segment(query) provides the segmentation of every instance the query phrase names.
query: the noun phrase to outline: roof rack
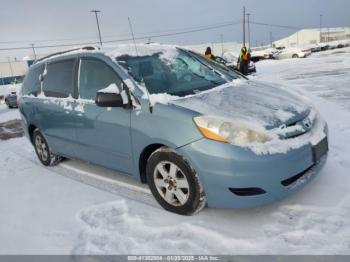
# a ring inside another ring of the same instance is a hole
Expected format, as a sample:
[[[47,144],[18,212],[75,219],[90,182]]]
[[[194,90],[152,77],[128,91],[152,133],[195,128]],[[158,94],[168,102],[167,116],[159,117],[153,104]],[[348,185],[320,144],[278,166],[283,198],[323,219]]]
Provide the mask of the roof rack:
[[[82,46],[84,47],[80,47],[63,51],[58,52],[48,55],[36,60],[35,63],[37,63],[51,57],[55,56],[60,55],[74,51],[82,50],[91,51],[98,50],[101,48],[94,46]]]

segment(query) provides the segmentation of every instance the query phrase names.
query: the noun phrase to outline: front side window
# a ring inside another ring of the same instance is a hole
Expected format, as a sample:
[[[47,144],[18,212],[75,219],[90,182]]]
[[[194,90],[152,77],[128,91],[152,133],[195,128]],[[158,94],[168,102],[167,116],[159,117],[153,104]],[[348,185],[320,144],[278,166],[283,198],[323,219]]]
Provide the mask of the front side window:
[[[71,58],[70,60],[66,60],[47,64],[46,72],[44,74],[43,87],[43,91],[46,97],[50,97],[65,98],[73,95],[74,91],[74,70],[75,60]]]
[[[119,88],[122,86],[122,82],[113,69],[103,62],[95,59],[82,59],[80,63],[79,84],[79,90],[80,98],[84,99],[95,100],[98,91],[107,87],[111,84],[116,84]]]
[[[41,74],[43,73],[44,66],[42,65],[40,65],[36,67],[30,69],[27,75],[24,80],[23,87],[22,91],[20,92],[24,95],[32,95],[37,96],[40,91],[41,86],[40,75]]]

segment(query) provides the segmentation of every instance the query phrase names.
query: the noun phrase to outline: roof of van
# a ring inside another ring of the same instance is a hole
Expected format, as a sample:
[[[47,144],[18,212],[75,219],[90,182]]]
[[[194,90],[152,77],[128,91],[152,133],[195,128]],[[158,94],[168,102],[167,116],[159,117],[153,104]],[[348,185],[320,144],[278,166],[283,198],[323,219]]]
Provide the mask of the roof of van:
[[[54,53],[41,58],[35,62],[38,63],[48,60],[63,56],[74,54],[90,52],[93,53],[101,53],[114,58],[124,55],[137,56],[141,56],[152,55],[156,53],[168,53],[176,50],[178,46],[172,45],[166,45],[154,43],[149,44],[123,44],[111,46],[105,46],[101,48],[94,46],[83,46],[59,52]]]

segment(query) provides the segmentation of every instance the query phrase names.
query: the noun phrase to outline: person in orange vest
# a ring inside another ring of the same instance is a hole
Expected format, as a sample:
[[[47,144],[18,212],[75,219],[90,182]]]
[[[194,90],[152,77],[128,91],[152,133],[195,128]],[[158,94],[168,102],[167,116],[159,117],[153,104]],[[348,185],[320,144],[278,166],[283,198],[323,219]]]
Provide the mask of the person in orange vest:
[[[246,47],[244,45],[241,50],[240,56],[239,56],[238,60],[237,65],[239,65],[239,71],[244,75],[248,75],[248,68],[250,61],[250,54],[248,52]]]
[[[205,57],[208,59],[215,60],[215,56],[213,55],[210,47],[207,47],[205,53]]]

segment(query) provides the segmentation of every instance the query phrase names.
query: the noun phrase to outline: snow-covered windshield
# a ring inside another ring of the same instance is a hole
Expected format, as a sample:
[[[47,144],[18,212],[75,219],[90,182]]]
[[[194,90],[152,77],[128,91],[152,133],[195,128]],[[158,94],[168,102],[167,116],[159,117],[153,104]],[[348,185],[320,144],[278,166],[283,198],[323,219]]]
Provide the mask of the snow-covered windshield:
[[[191,52],[179,49],[174,49],[169,51],[158,52],[150,55],[138,56],[122,55],[115,58],[119,64],[123,66],[136,81],[144,84],[151,94],[165,93],[178,96],[183,96],[210,89],[223,84],[239,76],[232,72],[232,74],[221,68],[215,68],[217,65],[198,55]]]

